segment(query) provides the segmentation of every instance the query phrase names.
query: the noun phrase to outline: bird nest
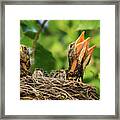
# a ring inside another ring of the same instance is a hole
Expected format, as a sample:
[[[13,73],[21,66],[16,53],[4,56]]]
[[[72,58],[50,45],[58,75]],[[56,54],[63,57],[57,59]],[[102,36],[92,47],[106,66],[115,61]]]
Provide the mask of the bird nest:
[[[26,77],[22,77],[20,81],[20,99],[23,100],[56,100],[97,100],[99,99],[99,95],[96,93],[96,89],[92,86],[73,80],[66,80],[55,78],[41,76],[40,78],[35,79],[34,80],[32,76],[28,75]]]

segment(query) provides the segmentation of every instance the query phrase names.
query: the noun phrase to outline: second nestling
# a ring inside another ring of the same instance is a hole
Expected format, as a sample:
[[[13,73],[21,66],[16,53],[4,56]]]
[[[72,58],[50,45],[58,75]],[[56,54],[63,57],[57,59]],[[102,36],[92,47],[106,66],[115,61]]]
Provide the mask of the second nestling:
[[[95,47],[96,47],[95,45],[89,48],[89,43],[91,39],[89,36],[86,40],[84,37],[85,31],[83,31],[79,37],[78,36],[77,40],[69,45],[68,55],[69,63],[69,68],[67,74],[67,79],[71,79],[75,78],[74,79],[82,82],[83,80],[83,75],[86,67],[89,63],[91,59],[91,57],[93,53]]]

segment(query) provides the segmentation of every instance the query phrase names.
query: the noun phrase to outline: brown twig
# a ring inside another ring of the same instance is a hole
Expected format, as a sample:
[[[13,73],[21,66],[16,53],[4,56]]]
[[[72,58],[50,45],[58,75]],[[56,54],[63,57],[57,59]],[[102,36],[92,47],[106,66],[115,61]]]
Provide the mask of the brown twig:
[[[46,25],[47,20],[44,20],[44,21],[40,27],[37,33],[36,34],[32,44],[32,58],[34,61],[35,55],[35,53],[37,41],[39,38],[39,36],[41,32],[44,27],[45,23]]]

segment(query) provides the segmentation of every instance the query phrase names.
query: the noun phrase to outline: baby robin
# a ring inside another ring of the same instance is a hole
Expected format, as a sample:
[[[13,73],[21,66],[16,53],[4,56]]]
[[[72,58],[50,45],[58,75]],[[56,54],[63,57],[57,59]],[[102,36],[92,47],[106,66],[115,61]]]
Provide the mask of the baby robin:
[[[67,79],[73,79],[81,81],[83,80],[83,77],[84,71],[86,67],[89,63],[91,59],[91,57],[93,53],[95,46],[95,45],[89,48],[89,43],[91,38],[89,36],[86,40],[84,37],[85,31],[83,31],[76,41],[70,44],[69,47],[68,54],[69,64],[69,68],[67,72]]]

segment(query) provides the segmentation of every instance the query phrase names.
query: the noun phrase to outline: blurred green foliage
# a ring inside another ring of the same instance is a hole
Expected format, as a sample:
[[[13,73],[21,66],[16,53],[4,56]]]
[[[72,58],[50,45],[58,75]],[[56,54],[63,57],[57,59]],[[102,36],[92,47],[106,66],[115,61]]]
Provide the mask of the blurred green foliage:
[[[100,84],[100,37],[100,21],[98,20],[48,20],[44,27],[43,26],[42,30],[39,35],[39,40],[38,38],[36,47],[35,56],[35,66],[33,67],[40,67],[49,72],[54,69],[54,70],[63,69],[61,68],[66,69],[68,68],[68,64],[67,51],[69,44],[77,39],[77,38],[81,33],[84,29],[85,33],[85,38],[90,37],[93,39],[90,42],[90,46],[95,45],[96,45],[91,61],[91,62],[87,67],[84,74],[84,82],[87,83],[88,83],[96,87],[99,94]],[[43,21],[41,20],[21,20],[20,23],[20,43],[25,45],[31,48],[32,46],[33,41],[35,38],[35,36],[41,27]]]

